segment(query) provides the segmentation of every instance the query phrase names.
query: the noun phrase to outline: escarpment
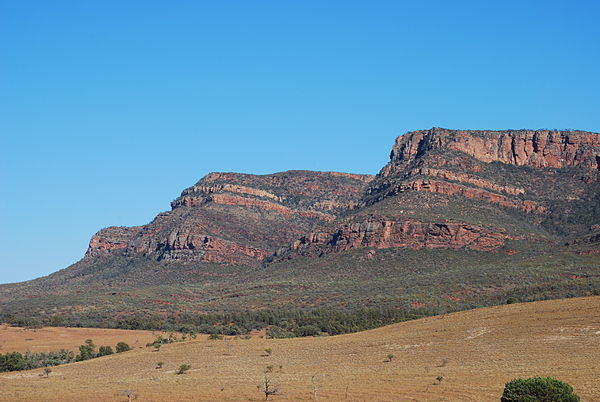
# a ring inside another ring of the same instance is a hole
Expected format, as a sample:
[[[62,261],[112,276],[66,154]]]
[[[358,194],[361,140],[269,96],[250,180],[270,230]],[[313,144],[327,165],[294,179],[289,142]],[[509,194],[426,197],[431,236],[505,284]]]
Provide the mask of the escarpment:
[[[510,239],[522,239],[566,242],[587,237],[591,226],[600,224],[599,179],[600,135],[581,131],[526,130],[478,131],[434,128],[407,133],[397,138],[390,155],[390,161],[376,176],[331,172],[292,171],[265,175],[230,173],[211,173],[184,191],[171,204],[172,210],[159,215],[148,225],[132,228],[110,227],[99,232],[91,239],[86,258],[116,255],[182,263],[203,262],[258,266],[264,261],[280,260],[299,255],[313,257],[360,248],[433,248],[466,249],[495,252],[504,248]]]
[[[157,260],[187,262],[208,262],[244,265],[255,265],[282,245],[293,240],[323,223],[333,221],[339,213],[355,207],[363,194],[365,186],[372,180],[374,176],[329,172],[292,171],[263,176],[232,173],[211,173],[189,188],[171,203],[172,211],[161,214],[150,224],[135,228],[125,228],[111,227],[98,232],[92,239],[86,255],[88,258],[118,253],[130,257],[147,257]]]
[[[490,251],[503,248],[510,237],[504,221],[522,221],[518,236],[537,241],[542,237],[552,238],[556,233],[575,235],[587,232],[590,225],[599,220],[598,183],[600,152],[600,135],[579,131],[518,130],[500,131],[471,131],[434,128],[405,134],[397,138],[390,156],[390,161],[370,183],[357,209],[342,222],[330,224],[325,230],[315,231],[300,238],[279,254],[287,258],[295,254],[311,256],[340,252],[359,247],[392,248],[396,247],[417,248],[461,248]],[[471,213],[483,209],[496,210],[494,220]],[[416,193],[436,194],[436,197],[422,197],[420,206],[411,195]],[[437,213],[422,213],[433,205]],[[388,207],[390,199],[394,199],[394,208]],[[562,215],[565,219],[557,222],[556,215]],[[586,205],[596,205],[595,209],[581,207]]]

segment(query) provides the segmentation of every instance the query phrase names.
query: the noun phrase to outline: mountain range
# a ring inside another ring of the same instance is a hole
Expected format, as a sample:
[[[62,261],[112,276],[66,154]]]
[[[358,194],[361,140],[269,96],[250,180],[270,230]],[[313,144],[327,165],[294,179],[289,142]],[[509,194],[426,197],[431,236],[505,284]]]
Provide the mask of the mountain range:
[[[167,315],[268,309],[329,307],[339,309],[354,309],[369,306],[436,312],[450,311],[517,300],[527,300],[595,294],[600,291],[600,134],[581,131],[534,130],[479,131],[436,128],[405,133],[395,140],[388,163],[376,176],[333,172],[291,171],[265,175],[212,172],[184,191],[171,204],[171,208],[143,227],[106,227],[93,236],[82,260],[49,276],[18,284],[0,285],[0,314],[7,318],[38,316],[61,320],[98,323],[134,314]]]

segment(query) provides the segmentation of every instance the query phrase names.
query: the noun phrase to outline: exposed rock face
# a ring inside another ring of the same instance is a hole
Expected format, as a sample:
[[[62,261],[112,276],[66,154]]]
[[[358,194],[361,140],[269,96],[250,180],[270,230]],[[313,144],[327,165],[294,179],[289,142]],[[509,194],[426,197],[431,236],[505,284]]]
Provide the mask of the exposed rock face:
[[[144,256],[159,260],[177,260],[183,262],[199,261],[245,265],[255,265],[282,245],[297,238],[321,224],[334,220],[337,214],[357,205],[366,185],[372,180],[374,176],[327,172],[292,171],[262,176],[231,173],[210,173],[195,185],[183,191],[180,197],[171,203],[172,211],[161,214],[151,223],[142,227],[128,228],[113,227],[101,230],[92,238],[86,257],[93,257],[118,253],[132,257]]]
[[[391,161],[381,172],[382,177],[395,174],[402,165],[435,150],[446,149],[462,152],[486,163],[495,162],[538,168],[553,168],[578,167],[598,169],[600,157],[600,138],[599,134],[580,131],[517,130],[499,131],[477,131],[451,130],[439,128],[433,128],[429,130],[417,131],[398,137],[391,153]]]
[[[90,255],[99,255],[105,252],[109,252],[115,250],[121,250],[126,249],[133,238],[140,228],[138,227],[110,227],[99,232],[91,238],[88,253]]]
[[[405,248],[467,248],[488,251],[502,247],[507,236],[501,233],[496,233],[484,227],[454,222],[438,223],[423,222],[414,220],[394,221],[382,217],[378,217],[361,222],[346,223],[333,232],[314,232],[292,243],[291,250],[295,250],[305,255],[316,255],[333,252],[339,252],[361,247],[386,248],[398,247]]]

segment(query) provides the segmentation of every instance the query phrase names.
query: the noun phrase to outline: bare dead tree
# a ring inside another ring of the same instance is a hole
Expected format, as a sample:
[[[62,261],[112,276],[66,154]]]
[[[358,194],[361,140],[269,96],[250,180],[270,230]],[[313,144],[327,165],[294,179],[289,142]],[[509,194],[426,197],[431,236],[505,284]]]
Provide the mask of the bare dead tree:
[[[317,374],[316,374],[311,377],[312,399],[315,401],[319,400],[318,399],[318,394],[317,396],[318,389],[317,378]]]
[[[279,393],[279,387],[274,384],[268,372],[264,372],[264,380],[262,386],[262,390],[260,385],[259,388],[264,393],[266,402],[267,401],[269,401],[271,395],[278,395]]]

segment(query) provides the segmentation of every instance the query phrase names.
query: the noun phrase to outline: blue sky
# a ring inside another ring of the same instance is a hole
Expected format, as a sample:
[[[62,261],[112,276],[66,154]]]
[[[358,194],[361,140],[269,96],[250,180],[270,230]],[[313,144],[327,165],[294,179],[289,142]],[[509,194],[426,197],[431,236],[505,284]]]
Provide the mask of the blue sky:
[[[64,268],[82,257],[93,234],[104,226],[146,224],[186,187],[211,171],[231,171],[263,174],[292,169],[329,170],[374,174],[386,163],[394,137],[410,130],[434,127],[485,129],[526,128],[575,128],[600,132],[600,1],[174,1],[0,1],[0,283],[28,280]]]

